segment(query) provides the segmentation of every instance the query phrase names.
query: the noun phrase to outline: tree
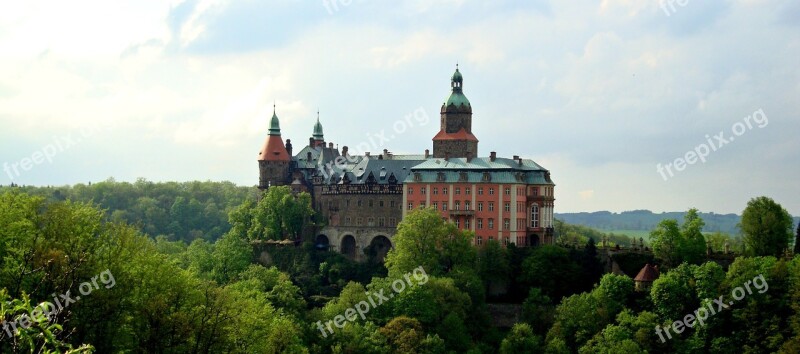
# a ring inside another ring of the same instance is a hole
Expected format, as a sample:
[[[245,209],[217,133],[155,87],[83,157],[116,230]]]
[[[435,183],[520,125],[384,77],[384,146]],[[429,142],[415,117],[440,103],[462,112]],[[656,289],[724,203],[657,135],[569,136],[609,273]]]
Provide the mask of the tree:
[[[686,262],[693,264],[700,264],[705,258],[706,243],[702,231],[705,224],[696,209],[692,207],[684,216],[684,223],[679,227],[676,219],[666,219],[659,222],[658,227],[649,234],[654,255],[659,259],[663,261],[665,266],[674,267],[681,263]]]
[[[794,254],[796,255],[800,255],[800,223],[798,223],[794,244]]]
[[[249,240],[272,240],[297,239],[306,225],[311,223],[314,213],[311,203],[310,195],[304,192],[294,195],[288,186],[276,186],[269,188],[258,203],[248,200],[243,203],[229,215],[230,222],[232,226],[232,232],[241,238]]]
[[[471,243],[471,234],[459,230],[453,223],[444,221],[436,208],[422,208],[411,212],[400,223],[393,239],[395,247],[387,253],[386,262],[390,277],[397,277],[409,272],[421,266],[429,275],[443,275],[459,265],[473,265],[477,254]]]
[[[793,221],[789,213],[779,204],[770,198],[766,197],[759,197],[750,200],[743,212],[741,220],[740,227],[744,235],[744,241],[750,253],[759,256],[781,256],[788,247],[791,241],[791,230],[793,225]]]
[[[502,354],[537,353],[542,352],[542,342],[541,338],[533,333],[533,331],[529,325],[525,323],[516,323],[501,344],[499,352]]]

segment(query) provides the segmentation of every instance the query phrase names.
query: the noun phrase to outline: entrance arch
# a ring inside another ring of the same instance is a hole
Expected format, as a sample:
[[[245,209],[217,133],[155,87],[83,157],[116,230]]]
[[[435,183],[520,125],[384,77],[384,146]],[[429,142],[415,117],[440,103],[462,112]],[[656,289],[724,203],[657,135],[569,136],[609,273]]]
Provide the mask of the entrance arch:
[[[351,235],[345,235],[342,239],[340,246],[340,252],[347,257],[351,259],[355,259],[356,255],[356,245],[355,238]]]
[[[391,242],[388,237],[382,235],[378,235],[373,237],[367,249],[367,253],[370,261],[381,263],[383,262],[389,250],[393,247]]]
[[[321,234],[316,237],[314,244],[317,249],[324,250],[329,250],[330,248],[330,243],[329,239],[326,235],[322,234]]]

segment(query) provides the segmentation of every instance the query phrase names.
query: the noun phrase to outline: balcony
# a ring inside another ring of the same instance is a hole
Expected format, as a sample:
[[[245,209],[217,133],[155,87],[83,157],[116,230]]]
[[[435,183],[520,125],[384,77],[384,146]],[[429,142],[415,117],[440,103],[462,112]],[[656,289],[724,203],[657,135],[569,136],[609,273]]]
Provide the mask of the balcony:
[[[462,210],[451,209],[450,208],[449,213],[451,216],[473,216],[475,212],[474,210]]]

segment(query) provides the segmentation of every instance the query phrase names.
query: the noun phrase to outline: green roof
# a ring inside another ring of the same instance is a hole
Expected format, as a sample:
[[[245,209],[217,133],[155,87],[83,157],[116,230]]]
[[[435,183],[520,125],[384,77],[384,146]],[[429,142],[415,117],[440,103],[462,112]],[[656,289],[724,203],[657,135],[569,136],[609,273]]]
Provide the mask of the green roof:
[[[321,123],[320,124],[319,119],[318,117],[317,121],[314,126],[313,133],[313,138],[316,140],[323,140],[323,129]]]
[[[273,115],[271,119],[269,130],[269,135],[275,135],[280,136],[280,131],[279,120],[275,112],[273,112]]]
[[[445,103],[445,106],[450,106],[448,105],[453,104],[457,106],[463,105],[470,106],[470,103],[466,97],[462,92],[452,92],[447,99]]]

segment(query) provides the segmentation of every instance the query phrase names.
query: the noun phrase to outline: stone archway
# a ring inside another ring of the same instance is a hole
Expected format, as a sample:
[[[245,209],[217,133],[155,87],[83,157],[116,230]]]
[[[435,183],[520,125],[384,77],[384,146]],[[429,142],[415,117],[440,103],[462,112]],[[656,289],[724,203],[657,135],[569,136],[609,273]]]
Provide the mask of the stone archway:
[[[369,245],[366,250],[366,254],[368,255],[368,259],[373,262],[379,263],[383,262],[386,256],[389,251],[393,246],[389,238],[383,235],[378,235],[373,237]]]
[[[529,238],[530,246],[535,247],[536,247],[540,245],[540,239],[539,235],[535,234],[531,234]]]
[[[340,252],[344,255],[350,259],[355,260],[356,258],[356,243],[355,238],[351,235],[346,235],[341,239],[340,248]]]
[[[314,244],[317,249],[324,250],[329,250],[330,248],[330,241],[327,235],[321,234],[320,234],[316,237]]]

